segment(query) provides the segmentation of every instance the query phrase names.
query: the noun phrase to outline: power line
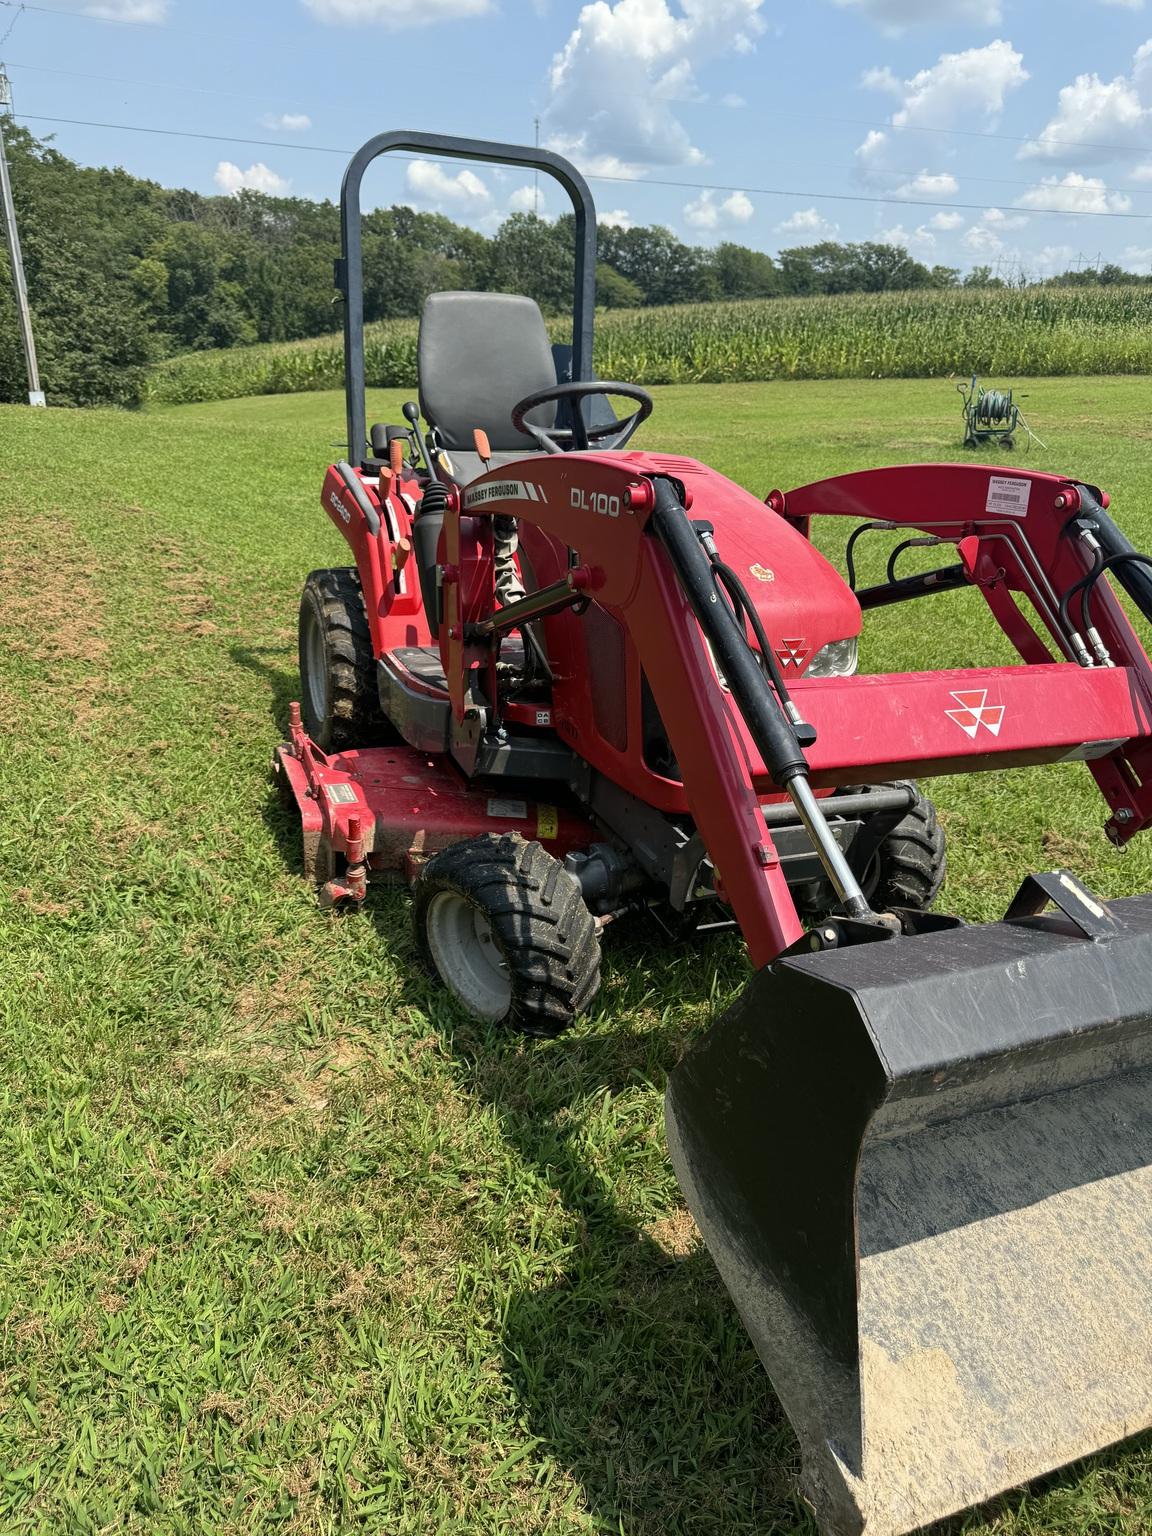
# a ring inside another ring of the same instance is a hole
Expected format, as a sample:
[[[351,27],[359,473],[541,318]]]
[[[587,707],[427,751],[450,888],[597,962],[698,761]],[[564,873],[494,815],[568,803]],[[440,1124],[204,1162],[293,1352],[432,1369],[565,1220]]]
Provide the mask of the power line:
[[[11,36],[25,9],[25,5],[21,3],[13,7],[13,14],[11,20],[2,37],[0,37],[0,49],[5,45]]]
[[[10,62],[7,68],[97,82],[133,86],[137,88],[208,95],[268,105],[274,98],[254,96],[249,93],[232,92],[174,82],[111,77],[84,72]],[[957,174],[965,182],[981,185],[1032,188],[1037,184],[1035,179],[1003,178],[975,175],[962,171]],[[868,170],[868,175],[914,180],[924,173],[924,169],[895,169],[875,167]],[[1106,193],[1114,192],[1127,196],[1152,197],[1152,191],[1135,188],[1123,188],[1101,183],[1097,190]],[[811,161],[809,166],[851,173],[859,168],[830,161]],[[270,147],[311,147],[304,145],[286,145],[278,141],[267,141]],[[537,129],[537,144],[540,120],[534,119]]]
[[[872,128],[900,134],[912,133],[991,140],[1022,144],[1052,145],[1075,149],[1094,149],[1128,155],[1148,155],[1152,148],[1078,139],[1068,139],[1052,135],[1015,135],[989,131],[902,123],[898,128],[890,121],[805,112],[779,105],[777,111],[790,119]],[[217,45],[223,41],[250,42],[258,36],[261,48],[277,47],[276,39],[264,33],[229,34],[193,29],[159,21],[144,22],[34,4],[24,0],[0,0],[0,8],[31,12],[68,19],[136,28],[151,32],[165,32],[203,39]],[[662,98],[670,104],[696,108],[705,107],[728,111],[728,107],[691,98]],[[459,78],[471,78],[470,72],[443,70]],[[620,98],[634,94],[619,92]],[[303,55],[304,49],[290,49]],[[611,99],[613,93],[605,93],[606,99]]]
[[[88,71],[77,71],[10,61],[7,66],[10,70],[17,69],[27,72],[52,75],[95,82],[131,86],[144,89],[155,89],[167,92],[173,91],[229,98],[267,105],[274,100],[282,101],[282,94],[274,98],[270,96],[255,96],[250,93],[229,91],[177,82],[133,79],[125,77],[112,77],[95,74]]]
[[[751,195],[898,207],[910,207],[970,212],[999,211],[999,205],[831,192],[817,190],[759,187],[748,184],[721,184],[591,173],[587,178],[592,181],[693,191],[740,192]],[[275,149],[281,152],[303,152],[350,156],[355,152],[351,148],[252,139],[247,137],[55,117],[23,113],[14,115],[25,121],[84,127]],[[1129,221],[1150,221],[1152,214],[1099,210],[1036,207],[1029,205],[1025,211],[1030,215],[1101,218]],[[407,160],[423,159],[453,166],[456,161],[430,156],[401,155],[395,158]]]

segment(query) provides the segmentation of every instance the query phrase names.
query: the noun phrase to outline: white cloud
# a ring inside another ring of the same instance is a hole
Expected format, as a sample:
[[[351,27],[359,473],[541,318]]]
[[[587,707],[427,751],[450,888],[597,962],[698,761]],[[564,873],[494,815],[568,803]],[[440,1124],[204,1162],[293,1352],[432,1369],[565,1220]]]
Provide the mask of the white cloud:
[[[599,223],[609,227],[627,230],[632,227],[634,222],[629,212],[623,209],[604,210],[598,210],[597,217]]]
[[[931,173],[923,169],[912,180],[897,188],[894,195],[908,197],[937,198],[955,195],[959,190],[959,181],[949,172]]]
[[[902,104],[892,117],[893,127],[950,127],[969,114],[980,113],[990,117],[1002,111],[1006,95],[1029,79],[1021,54],[1008,42],[998,39],[986,46],[940,56],[936,64],[901,82],[887,69],[869,71],[862,80],[867,87],[900,94]]]
[[[842,7],[856,10],[890,32],[899,32],[910,26],[922,23],[946,24],[955,23],[995,26],[1003,20],[999,0],[835,0]]]
[[[1144,0],[1101,0],[1101,3],[1120,8],[1124,8],[1135,11],[1143,8]]]
[[[867,180],[872,172],[880,167],[887,154],[889,147],[889,136],[880,130],[870,130],[863,141],[854,152],[864,179]]]
[[[1152,270],[1152,247],[1126,246],[1121,255],[1121,262],[1129,270],[1142,268]]]
[[[647,165],[700,164],[704,157],[673,110],[676,102],[701,98],[694,71],[717,58],[750,51],[765,27],[759,13],[765,0],[594,0],[581,8],[574,29],[552,63],[549,76],[550,99],[544,113],[549,145],[575,158],[586,171],[597,174],[634,174]]]
[[[1071,264],[1076,253],[1072,246],[1057,244],[1044,246],[1036,255],[1036,260],[1042,268],[1051,271],[1064,270]]]
[[[937,244],[935,234],[924,224],[911,231],[906,230],[903,225],[897,225],[889,229],[881,231],[875,236],[879,243],[919,250],[921,254],[931,254]]]
[[[243,190],[252,190],[272,196],[283,195],[289,191],[291,183],[261,162],[254,163],[246,170],[228,161],[220,161],[214,174],[215,183],[224,193],[236,195]]]
[[[993,229],[981,225],[973,225],[966,233],[963,240],[964,246],[975,255],[987,257],[999,254],[1003,249],[1003,242]]]
[[[928,223],[932,229],[943,232],[950,232],[959,229],[965,222],[965,216],[958,212],[947,212],[943,211],[937,213],[929,219]]]
[[[166,19],[169,8],[169,0],[96,0],[84,6],[82,14],[113,21],[154,24]]]
[[[720,97],[719,101],[719,105],[731,109],[741,109],[747,106],[747,102],[744,97],[736,93],[729,92]]]
[[[512,192],[508,200],[509,210],[513,212],[532,213],[543,213],[545,208],[545,196],[543,191],[532,185],[523,185]]]
[[[1152,181],[1152,163],[1145,163],[1134,168],[1130,173],[1130,179],[1137,182],[1145,182]]]
[[[691,227],[704,231],[713,231],[722,227],[747,223],[754,214],[753,202],[740,190],[718,203],[712,190],[703,190],[699,197],[686,204],[682,210],[686,221]]]
[[[472,18],[490,14],[496,9],[493,0],[302,0],[305,7],[322,22],[353,25],[378,24],[389,30],[401,30],[430,25],[440,22]]]
[[[838,233],[838,226],[826,220],[814,207],[802,210],[797,210],[777,226],[777,233],[800,235],[815,239],[826,239]]]
[[[436,208],[448,208],[458,213],[474,216],[488,211],[491,203],[491,193],[485,183],[469,169],[463,169],[454,175],[447,172],[438,164],[423,160],[416,160],[409,163],[406,175],[407,190],[418,203]]]
[[[995,206],[984,211],[981,217],[981,223],[986,227],[1001,231],[1013,230],[1025,227],[1029,221],[1028,216],[1016,214],[1011,216]]]
[[[1143,103],[1141,87],[1147,84],[1152,51],[1152,43],[1145,42],[1136,52],[1131,75],[1119,75],[1105,82],[1095,73],[1082,73],[1059,91],[1056,110],[1037,139],[1022,146],[1019,158],[1058,159],[1083,163],[1107,161],[1115,152],[1107,146],[1142,147],[1152,141],[1152,112]]]
[[[310,117],[303,113],[284,113],[282,114],[266,114],[261,121],[264,127],[274,131],[295,132],[307,131],[312,125]]]
[[[1042,178],[1041,182],[1024,193],[1017,201],[1018,206],[1039,209],[1051,209],[1069,213],[1121,213],[1130,210],[1131,200],[1123,194],[1109,191],[1102,179],[1083,175],[1077,172],[1070,172],[1062,177],[1054,176]]]

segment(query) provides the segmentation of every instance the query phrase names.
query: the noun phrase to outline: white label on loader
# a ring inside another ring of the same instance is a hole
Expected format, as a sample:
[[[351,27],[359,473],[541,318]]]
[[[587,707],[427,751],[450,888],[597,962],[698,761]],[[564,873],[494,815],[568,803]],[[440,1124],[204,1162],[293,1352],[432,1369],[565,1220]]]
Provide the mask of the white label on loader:
[[[487,802],[487,815],[494,818],[523,820],[527,819],[528,813],[527,802],[520,800],[490,798]]]
[[[986,512],[1022,517],[1027,515],[1031,485],[1030,480],[996,475],[990,477],[986,506]]]
[[[534,484],[513,480],[502,480],[472,487],[465,492],[464,505],[466,509],[492,501],[516,500],[543,503],[546,499],[540,487]]]
[[[331,782],[324,785],[326,794],[331,804],[354,804],[357,800],[357,795],[355,789],[351,784],[339,782]]]

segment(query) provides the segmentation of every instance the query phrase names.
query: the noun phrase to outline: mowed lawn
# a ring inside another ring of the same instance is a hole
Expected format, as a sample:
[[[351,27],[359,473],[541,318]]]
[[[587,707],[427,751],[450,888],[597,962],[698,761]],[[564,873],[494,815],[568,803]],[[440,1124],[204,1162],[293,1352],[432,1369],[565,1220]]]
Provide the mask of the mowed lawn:
[[[0,409],[2,924],[0,995],[0,1531],[68,1533],[607,1533],[640,1536],[812,1533],[794,1492],[795,1442],[679,1198],[662,1141],[661,1087],[687,1042],[741,987],[748,968],[734,937],[670,949],[653,923],[622,923],[606,944],[606,982],[592,1016],[559,1042],[524,1045],[462,1020],[416,964],[403,894],[374,891],[364,912],[323,914],[300,873],[296,830],[269,787],[268,763],[296,691],[295,604],[308,569],[347,560],[317,501],[321,474],[343,432],[340,397],[314,393],[134,415]],[[760,492],[874,464],[961,457],[959,399],[947,381],[664,388],[645,442],[708,460]],[[951,843],[946,905],[976,919],[998,917],[1028,869],[1070,865],[1105,897],[1152,888],[1152,840],[1120,856],[1102,836],[1105,808],[1083,766],[935,783]],[[1152,379],[1065,380],[1025,384],[1025,408],[1048,445],[1013,458],[1106,485],[1133,541],[1152,548]],[[1145,1535],[1152,1526],[1152,1444],[1146,1437],[950,1525],[949,1531]],[[869,671],[955,665],[1007,657],[973,593],[874,615],[861,654]],[[889,540],[878,536],[863,573],[879,576]],[[398,419],[399,397],[373,401],[371,419]]]

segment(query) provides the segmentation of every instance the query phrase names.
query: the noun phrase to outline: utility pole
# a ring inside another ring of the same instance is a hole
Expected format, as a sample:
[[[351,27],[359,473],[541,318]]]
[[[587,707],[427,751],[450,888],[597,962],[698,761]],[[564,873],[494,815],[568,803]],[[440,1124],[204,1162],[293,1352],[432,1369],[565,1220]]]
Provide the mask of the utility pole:
[[[22,254],[13,201],[3,130],[4,119],[11,107],[11,91],[7,75],[0,64],[0,199],[3,205],[3,217],[7,250],[28,378],[28,401],[30,405],[44,407],[46,402],[40,383],[36,353],[23,266]]]

